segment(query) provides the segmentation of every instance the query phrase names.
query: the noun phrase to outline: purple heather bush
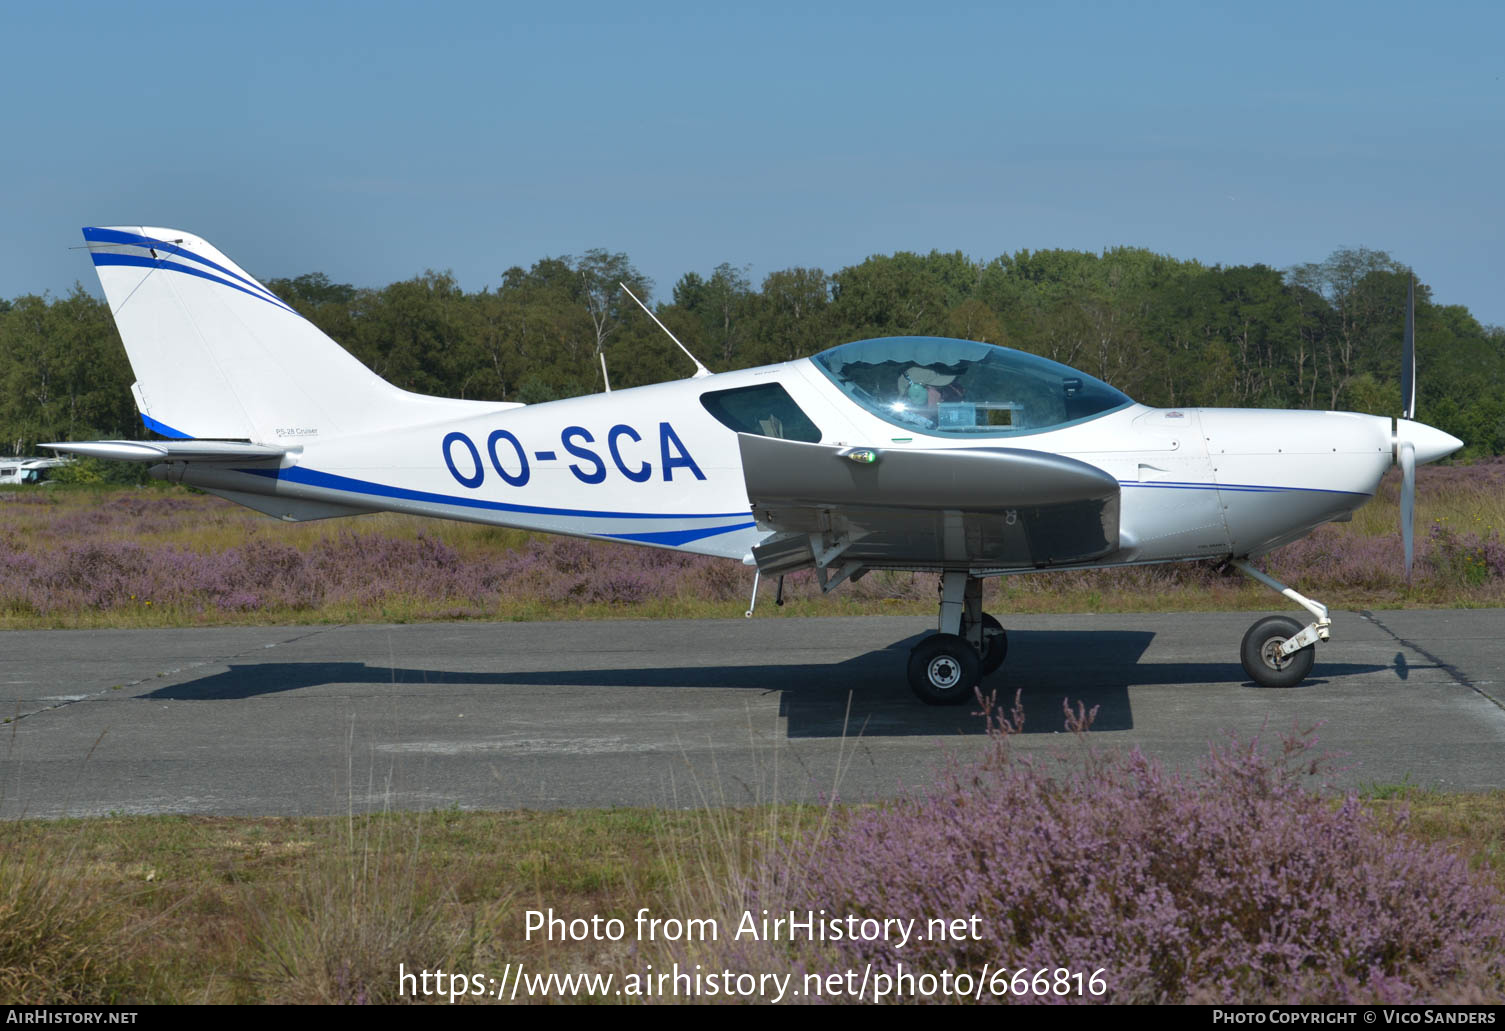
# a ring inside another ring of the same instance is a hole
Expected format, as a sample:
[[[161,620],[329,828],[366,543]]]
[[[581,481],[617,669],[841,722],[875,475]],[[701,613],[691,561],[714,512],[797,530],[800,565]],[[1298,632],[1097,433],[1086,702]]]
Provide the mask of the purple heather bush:
[[[981,940],[915,941],[902,950],[881,942],[845,941],[836,946],[840,964],[886,972],[1007,970],[1101,972],[1108,1002],[1395,1002],[1498,998],[1505,985],[1505,899],[1455,855],[1407,837],[1402,816],[1375,813],[1352,796],[1340,802],[1303,786],[1317,767],[1310,735],[1292,735],[1273,758],[1256,741],[1212,749],[1197,773],[1176,773],[1136,751],[1043,760],[1009,755],[1008,738],[1021,719],[1016,702],[1014,717],[992,724],[992,747],[981,762],[955,765],[921,798],[853,812],[822,838],[787,851],[751,905],[846,915],[943,920],[980,915]],[[1017,1001],[1094,1001],[1074,992]],[[1068,713],[1068,727],[1090,721]]]
[[[142,497],[112,497],[86,507],[53,504],[40,533],[32,506],[49,504],[26,497],[26,519],[10,504],[0,510],[0,612],[41,615],[160,606],[184,606],[228,613],[247,613],[263,609],[308,610],[330,605],[374,607],[405,599],[433,603],[447,616],[484,616],[505,602],[628,605],[668,595],[719,600],[740,596],[750,587],[751,573],[737,563],[600,542],[540,537],[521,548],[476,549],[466,554],[422,530],[415,537],[361,529],[359,521],[296,545],[281,536],[278,524],[211,498],[152,494]],[[185,537],[206,525],[238,531],[239,543],[209,551],[150,539],[153,534],[175,533]]]

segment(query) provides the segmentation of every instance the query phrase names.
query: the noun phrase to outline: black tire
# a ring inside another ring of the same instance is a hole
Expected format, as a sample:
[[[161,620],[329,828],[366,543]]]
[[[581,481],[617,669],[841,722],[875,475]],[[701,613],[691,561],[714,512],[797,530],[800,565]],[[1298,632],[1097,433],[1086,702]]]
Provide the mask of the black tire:
[[[980,666],[982,675],[986,676],[996,671],[1005,661],[1008,648],[1008,640],[1006,631],[994,617],[984,613],[982,617],[983,638],[984,646]]]
[[[913,691],[925,704],[940,705],[960,704],[974,698],[974,691],[981,678],[981,664],[977,653],[963,637],[947,634],[935,634],[922,641],[912,650],[908,664],[908,680]]]
[[[1303,625],[1288,617],[1272,616],[1257,621],[1245,635],[1241,647],[1241,661],[1246,672],[1255,683],[1264,687],[1293,687],[1301,683],[1311,671],[1315,656],[1314,646],[1310,645],[1283,659],[1277,656],[1277,648],[1287,640],[1301,631]]]

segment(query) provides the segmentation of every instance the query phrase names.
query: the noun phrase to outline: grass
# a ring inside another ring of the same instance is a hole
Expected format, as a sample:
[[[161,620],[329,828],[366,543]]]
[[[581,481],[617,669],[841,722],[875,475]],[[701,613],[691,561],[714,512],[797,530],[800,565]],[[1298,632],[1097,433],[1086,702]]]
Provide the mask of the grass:
[[[1424,841],[1444,842],[1457,847],[1475,869],[1487,869],[1497,883],[1505,887],[1505,791],[1461,794],[1448,794],[1408,786],[1396,796],[1388,799],[1375,799],[1372,804],[1405,809],[1410,833]]]
[[[504,964],[522,962],[539,971],[638,969],[642,963],[625,944],[526,940],[525,911],[552,909],[564,918],[598,915],[630,922],[641,906],[671,915],[684,874],[681,855],[704,829],[702,813],[632,809],[599,811],[478,813],[450,811],[311,819],[172,817],[125,817],[6,824],[0,846],[0,998],[5,1003],[76,1002],[201,1003],[393,1002],[399,965],[500,977]],[[732,810],[717,816],[739,841],[768,816],[756,810]]]

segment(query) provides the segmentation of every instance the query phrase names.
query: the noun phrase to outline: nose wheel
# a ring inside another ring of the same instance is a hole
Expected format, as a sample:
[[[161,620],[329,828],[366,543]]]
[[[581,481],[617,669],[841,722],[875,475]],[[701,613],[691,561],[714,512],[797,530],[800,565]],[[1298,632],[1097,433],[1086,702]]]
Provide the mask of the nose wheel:
[[[1326,607],[1302,595],[1255,568],[1245,560],[1235,560],[1231,564],[1246,574],[1306,608],[1317,619],[1305,626],[1288,617],[1272,616],[1257,621],[1244,636],[1240,651],[1242,666],[1252,681],[1263,687],[1293,687],[1301,683],[1311,671],[1315,656],[1315,643],[1329,639],[1331,621]]]
[[[1283,653],[1283,647],[1302,632],[1302,625],[1289,617],[1273,616],[1257,621],[1246,634],[1241,645],[1241,661],[1246,672],[1255,683],[1265,687],[1292,687],[1302,682],[1310,672],[1314,663],[1315,649],[1313,645],[1307,645],[1289,654]]]

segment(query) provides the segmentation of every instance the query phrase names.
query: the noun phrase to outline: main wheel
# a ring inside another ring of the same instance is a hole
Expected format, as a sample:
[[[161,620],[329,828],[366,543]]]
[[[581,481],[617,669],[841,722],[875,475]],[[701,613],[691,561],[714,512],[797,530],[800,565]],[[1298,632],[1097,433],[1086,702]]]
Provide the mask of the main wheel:
[[[1241,661],[1246,672],[1258,685],[1266,687],[1292,687],[1302,682],[1309,673],[1314,663],[1314,646],[1309,645],[1288,656],[1280,656],[1279,649],[1284,643],[1301,631],[1302,625],[1289,617],[1273,616],[1258,620],[1245,635],[1241,647]]]
[[[935,634],[922,641],[912,650],[908,664],[908,677],[911,688],[923,702],[933,705],[958,704],[972,698],[981,677],[981,664],[978,654],[964,638],[948,634]]]
[[[997,670],[1005,660],[1008,648],[1008,640],[1006,631],[994,617],[984,613],[981,620],[983,632],[983,648],[980,666],[982,675],[986,676]]]

